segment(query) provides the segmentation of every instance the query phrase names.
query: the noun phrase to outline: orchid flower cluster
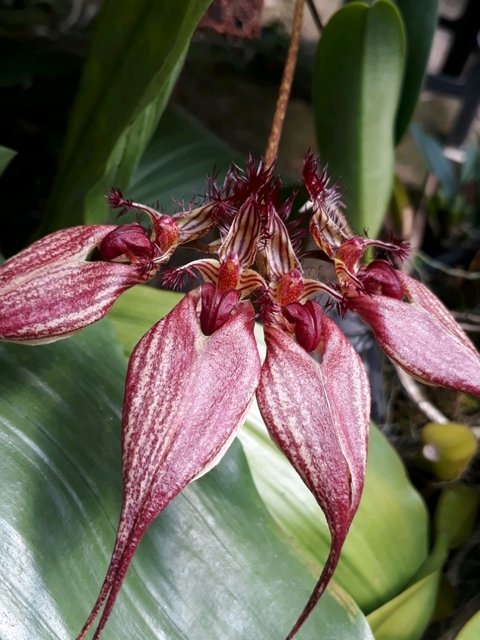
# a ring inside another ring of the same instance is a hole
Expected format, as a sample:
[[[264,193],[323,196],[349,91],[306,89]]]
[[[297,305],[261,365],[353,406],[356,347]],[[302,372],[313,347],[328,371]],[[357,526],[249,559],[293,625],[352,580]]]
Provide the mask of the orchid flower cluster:
[[[281,202],[282,184],[265,163],[249,160],[244,172],[234,165],[220,187],[212,180],[202,205],[169,216],[127,199],[116,189],[107,196],[111,207],[144,213],[147,224],[79,226],[50,234],[0,266],[0,339],[33,344],[64,338],[103,317],[124,290],[152,279],[165,265],[179,245],[203,249],[208,255],[179,268],[162,271],[163,283],[174,287],[191,275],[201,282],[141,338],[129,359],[122,421],[123,503],[114,550],[100,594],[77,640],[82,640],[100,615],[94,638],[100,638],[134,554],[148,526],[185,486],[214,465],[237,433],[255,394],[268,431],[324,510],[331,534],[331,549],[321,575],[306,606],[286,638],[292,639],[322,595],[338,563],[340,552],[361,497],[365,475],[370,404],[369,383],[360,357],[317,301],[321,293],[344,313],[352,310],[368,323],[385,353],[412,376],[424,382],[480,395],[480,356],[443,304],[424,286],[395,267],[409,252],[405,243],[383,242],[352,234],[345,219],[339,194],[311,153],[304,161],[303,182],[309,198],[306,206],[292,216],[294,196]],[[301,260],[306,255],[331,263],[337,282],[329,283],[306,277]],[[253,331],[256,317],[263,322],[267,355],[262,365]],[[305,245],[309,238],[317,245],[315,251]],[[370,259],[376,249],[383,257]],[[209,242],[198,242],[209,233]]]

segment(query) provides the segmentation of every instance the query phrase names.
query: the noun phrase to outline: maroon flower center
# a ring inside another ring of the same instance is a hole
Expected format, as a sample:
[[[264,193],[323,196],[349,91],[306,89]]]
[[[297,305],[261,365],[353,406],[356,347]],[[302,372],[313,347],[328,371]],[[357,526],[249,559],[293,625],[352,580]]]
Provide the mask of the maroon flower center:
[[[304,304],[296,302],[288,305],[283,309],[283,313],[286,319],[295,326],[295,336],[299,344],[308,352],[314,351],[319,345],[322,334],[322,312],[320,306],[312,300],[309,300]]]
[[[366,265],[362,271],[357,274],[366,292],[370,294],[386,296],[400,300],[404,297],[404,290],[401,281],[394,268],[387,262],[383,260],[373,260],[370,264]]]
[[[155,250],[155,246],[148,236],[144,228],[139,223],[132,223],[117,227],[108,234],[103,239],[100,245],[99,250],[102,258],[107,261],[128,261],[132,263],[145,262],[151,261],[154,256]]]
[[[211,283],[205,283],[201,289],[201,300],[200,325],[203,333],[207,336],[211,335],[222,326],[230,318],[232,313],[237,306],[241,295],[240,291],[233,290],[225,292],[220,291],[218,287]]]

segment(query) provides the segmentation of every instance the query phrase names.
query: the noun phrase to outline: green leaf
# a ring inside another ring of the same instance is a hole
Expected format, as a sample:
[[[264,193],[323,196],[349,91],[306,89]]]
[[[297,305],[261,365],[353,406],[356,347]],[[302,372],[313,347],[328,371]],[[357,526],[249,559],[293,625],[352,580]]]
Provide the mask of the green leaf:
[[[457,194],[459,188],[457,179],[451,161],[444,157],[443,148],[439,141],[425,131],[422,127],[413,122],[409,129],[411,135],[420,152],[429,171],[438,179],[447,199],[453,200]]]
[[[211,0],[179,0],[175,2],[153,2],[149,0],[106,0],[98,18],[89,58],[86,63],[79,91],[76,99],[49,210],[43,231],[84,222],[103,222],[108,212],[104,198],[106,192],[112,185],[125,188],[169,98],[174,83],[182,66],[192,32]]]
[[[479,502],[478,496],[472,487],[454,485],[445,488],[440,496],[435,513],[434,528],[435,543],[429,555],[412,580],[410,586],[386,604],[369,614],[368,619],[374,632],[376,640],[389,640],[393,637],[399,640],[419,640],[430,621],[435,608],[442,572],[441,570],[448,557],[449,550],[460,545],[471,532],[474,525]]]
[[[423,501],[408,480],[399,457],[377,429],[373,428],[371,433],[368,468],[363,498],[343,550],[334,580],[366,611],[371,611],[401,591],[417,572],[427,557],[428,533],[428,517]],[[319,573],[329,549],[329,533],[323,514],[312,496],[285,458],[271,442],[257,409],[253,408],[240,435],[257,488],[268,509],[286,535],[295,550]],[[149,287],[137,287],[123,294],[109,313],[125,352],[129,353],[144,332],[175,305],[179,298],[178,294],[155,290]],[[262,330],[258,326],[258,339],[262,341]]]
[[[406,130],[413,114],[423,83],[437,22],[438,0],[394,0],[403,18],[406,34],[406,62],[401,95],[396,121],[395,140],[399,142]]]
[[[372,238],[380,229],[391,195],[394,164],[394,126],[402,80],[405,46],[402,22],[397,9],[389,0],[379,0],[371,6],[357,2],[347,5],[334,14],[324,30],[317,49],[313,83],[313,102],[318,146],[323,163],[328,163],[329,171],[342,188],[349,221],[356,232],[361,233],[366,228]]]
[[[120,418],[126,362],[107,323],[103,322],[68,340],[40,347],[0,345],[0,447],[2,459],[0,522],[1,569],[0,576],[0,637],[4,640],[33,637],[37,640],[68,640],[79,630],[95,599],[106,570],[114,540],[121,497],[120,444]],[[104,635],[105,640],[143,638],[150,640],[263,639],[283,638],[301,609],[315,580],[282,540],[255,491],[241,447],[234,445],[219,467],[187,488],[153,524],[141,544]],[[336,638],[356,640],[374,640],[364,618],[347,594],[331,590],[323,599],[298,637],[303,639]]]
[[[222,177],[232,162],[242,162],[242,156],[233,150],[184,111],[178,108],[166,111],[140,163],[129,190],[129,195],[141,202],[151,202],[158,201],[167,211],[172,209],[172,200],[190,202],[196,195],[204,194],[207,176],[211,176],[215,168]]]
[[[8,165],[11,161],[17,154],[17,152],[6,147],[0,145],[0,175],[2,174]]]
[[[467,623],[460,631],[455,640],[477,640],[480,636],[480,611],[475,614],[470,619]]]
[[[450,549],[454,549],[460,547],[467,539],[471,534],[474,529],[480,503],[480,497],[474,487],[458,483],[442,488],[435,512],[434,525],[435,538],[444,538],[446,546]]]
[[[374,632],[375,640],[416,640],[420,640],[430,620],[435,605],[441,573],[439,570],[431,573],[417,582],[389,602],[369,615],[368,619]]]
[[[398,593],[412,578],[426,558],[428,539],[428,522],[426,510],[422,500],[409,482],[400,459],[376,427],[372,426],[370,434],[369,454],[364,491],[358,512],[351,526],[334,578],[336,582],[351,595],[364,611],[371,611]],[[256,486],[269,511],[300,554],[314,566],[321,567],[328,553],[330,538],[327,525],[317,504],[300,479],[271,442],[258,414],[251,410],[245,428],[240,435]]]

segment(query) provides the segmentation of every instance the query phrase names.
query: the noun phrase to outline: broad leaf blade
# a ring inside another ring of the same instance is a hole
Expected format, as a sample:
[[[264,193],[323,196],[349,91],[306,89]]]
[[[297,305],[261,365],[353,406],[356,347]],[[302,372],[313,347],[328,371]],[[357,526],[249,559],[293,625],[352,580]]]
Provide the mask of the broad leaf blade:
[[[376,640],[390,640],[394,638],[398,640],[420,640],[430,620],[435,604],[441,573],[438,569],[424,577],[389,602],[373,612],[367,617],[374,631]]]
[[[69,341],[33,348],[11,345],[0,345],[0,359],[3,375],[0,384],[0,445],[3,464],[0,482],[2,494],[0,529],[2,568],[0,575],[0,636],[4,639],[68,640],[78,631],[95,597],[110,556],[121,499],[120,442],[120,414],[126,363],[107,324],[94,326]],[[254,488],[241,449],[236,445],[217,469],[189,487],[152,526],[138,552],[104,636],[105,640],[138,638],[180,640],[282,638],[294,614],[307,597],[314,580],[281,541]],[[374,639],[365,620],[345,593],[327,593],[300,638]]]
[[[99,16],[91,49],[75,104],[53,193],[49,215],[44,226],[44,231],[84,221],[99,222],[104,220],[108,211],[102,197],[115,179],[119,188],[125,187],[169,97],[174,82],[180,70],[192,32],[211,0],[180,0],[176,2],[154,2],[143,0],[133,3],[128,0],[110,0],[105,3]]]
[[[211,176],[215,170],[223,175],[232,162],[241,162],[241,156],[181,109],[167,109],[140,163],[128,193],[139,202],[158,202],[168,211],[174,210],[172,200],[189,202],[195,197],[204,193],[207,176]]]
[[[405,44],[402,23],[397,8],[388,0],[380,0],[371,6],[356,2],[348,5],[339,10],[328,23],[319,42],[316,58],[313,84],[314,111],[318,145],[323,163],[328,163],[330,173],[343,189],[343,198],[349,212],[349,221],[355,231],[360,233],[366,228],[371,238],[376,235],[382,223],[391,194],[394,163],[394,126],[402,79]]]

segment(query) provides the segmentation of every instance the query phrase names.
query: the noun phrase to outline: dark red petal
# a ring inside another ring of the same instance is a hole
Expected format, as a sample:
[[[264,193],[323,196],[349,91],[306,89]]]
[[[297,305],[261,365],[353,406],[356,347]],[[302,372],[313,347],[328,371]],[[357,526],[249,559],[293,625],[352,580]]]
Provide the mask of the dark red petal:
[[[288,637],[292,638],[309,615],[325,589],[337,565],[341,549],[360,500],[365,474],[370,403],[370,395],[367,377],[360,359],[344,335],[326,315],[323,319],[323,351],[321,363],[316,362],[302,347],[281,330],[273,326],[265,327],[267,355],[263,368],[257,398],[261,412],[272,437],[301,476],[325,513],[332,537],[330,553],[323,571],[307,604]]]
[[[324,315],[319,304],[309,299],[305,304],[295,303],[290,304],[283,309],[283,313],[287,320],[295,325],[295,336],[298,342],[307,352],[311,352],[315,350],[319,344],[322,335]]]
[[[410,374],[421,381],[431,385],[437,385],[473,394],[480,395],[480,357],[467,337],[448,312],[433,294],[423,287],[421,289],[411,281],[407,292],[412,298],[421,301],[411,303],[384,296],[358,296],[350,301],[350,307],[358,313],[362,319],[370,325],[379,344],[389,357]]]
[[[123,291],[135,284],[145,281],[149,277],[140,266],[103,262],[85,262],[92,250],[116,227],[104,225],[76,227],[59,231],[44,238],[5,262],[0,268],[0,339],[31,343],[46,342],[67,336],[103,317]]]
[[[405,294],[404,287],[398,271],[393,268],[389,263],[383,260],[374,260],[358,273],[358,277],[367,293],[383,295],[401,300]]]
[[[123,421],[123,460],[124,496],[121,516],[111,563],[98,599],[78,639],[82,640],[105,602],[105,607],[94,637],[98,638],[109,616],[132,558],[145,531],[151,522],[190,481],[209,468],[230,441],[243,420],[260,377],[260,362],[253,331],[255,314],[250,303],[241,303],[232,317],[209,338],[202,333],[198,319],[199,291],[187,294],[171,313],[153,327],[140,341],[131,356],[127,375]]]
[[[150,260],[154,257],[155,247],[142,226],[137,223],[133,223],[118,226],[105,236],[100,244],[99,249],[101,255],[106,261],[118,259],[123,256],[127,258],[127,262],[133,262],[132,257],[146,260]]]
[[[241,295],[241,291],[233,291],[221,292],[215,284],[207,283],[201,287],[201,300],[200,323],[202,331],[206,336],[210,336],[222,326],[230,317],[238,305]]]

